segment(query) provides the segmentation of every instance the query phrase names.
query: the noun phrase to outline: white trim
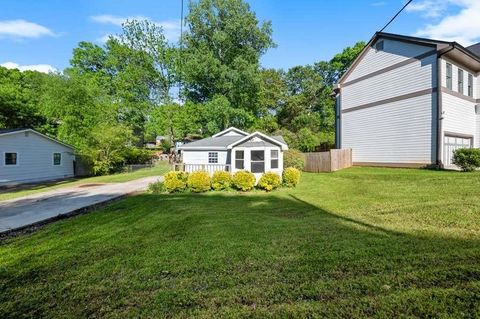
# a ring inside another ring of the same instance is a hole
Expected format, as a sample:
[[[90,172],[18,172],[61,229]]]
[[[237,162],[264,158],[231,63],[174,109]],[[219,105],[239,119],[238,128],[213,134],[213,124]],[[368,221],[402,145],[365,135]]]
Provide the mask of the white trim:
[[[2,162],[4,167],[16,167],[20,166],[19,164],[19,160],[20,156],[18,151],[4,151],[3,154]],[[6,153],[15,153],[16,155],[16,164],[11,164],[7,165],[6,162]]]
[[[280,146],[282,150],[288,150],[288,148],[287,144],[286,144],[266,135],[262,133],[257,131],[227,146],[228,150],[258,135],[259,136],[275,145]]]
[[[246,132],[241,130],[234,127],[230,127],[226,129],[213,135],[212,137],[218,137],[227,134],[229,132],[233,131],[240,134],[246,136],[250,134]]]
[[[0,137],[4,136],[5,135],[11,135],[19,133],[30,132],[34,133],[52,141],[62,145],[69,148],[73,150],[75,150],[76,149],[72,146],[62,142],[56,139],[43,134],[32,129],[23,129],[25,130],[20,130],[9,132],[4,133],[0,133]]]
[[[52,155],[52,166],[55,167],[63,166],[63,159],[62,152],[53,152]],[[56,165],[55,162],[55,154],[60,154],[60,164]]]

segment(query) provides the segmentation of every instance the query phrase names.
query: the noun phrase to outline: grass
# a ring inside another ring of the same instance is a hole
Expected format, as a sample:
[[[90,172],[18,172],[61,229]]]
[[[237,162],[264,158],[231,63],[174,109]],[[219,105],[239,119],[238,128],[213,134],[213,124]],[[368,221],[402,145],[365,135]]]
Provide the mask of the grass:
[[[7,240],[0,245],[0,318],[108,317],[113,318],[138,317],[160,318],[169,317],[184,317],[330,318],[397,317],[474,318],[480,315],[480,175],[455,172],[370,168],[353,168],[330,174],[303,174],[300,187],[272,192],[153,195],[143,194],[125,199],[99,211],[55,223],[31,235]]]
[[[114,174],[110,175],[90,177],[86,178],[74,178],[65,180],[29,185],[16,187],[10,189],[0,190],[0,201],[4,200],[11,199],[47,191],[64,187],[77,186],[82,184],[99,183],[120,183],[129,181],[150,176],[162,175],[170,169],[170,165],[164,162],[160,162],[156,167],[142,169],[132,172]]]

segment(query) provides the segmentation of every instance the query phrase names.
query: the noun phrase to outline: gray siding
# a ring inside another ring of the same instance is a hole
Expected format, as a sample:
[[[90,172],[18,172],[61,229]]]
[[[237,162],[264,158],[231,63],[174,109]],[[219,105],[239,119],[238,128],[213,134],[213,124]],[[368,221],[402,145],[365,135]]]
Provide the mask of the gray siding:
[[[342,148],[352,148],[353,161],[359,163],[424,164],[436,163],[436,93],[432,92],[436,86],[437,62],[435,53],[420,60],[412,58],[433,50],[428,46],[421,46],[393,40],[384,40],[384,51],[377,51],[371,48],[347,78],[341,88],[341,134]],[[349,85],[348,82],[407,60],[411,61],[386,72],[362,79]],[[348,110],[357,107],[355,110]]]
[[[74,157],[72,149],[35,133],[31,132],[18,132],[18,133],[6,135],[0,135],[0,154],[1,158],[0,167],[0,185],[5,185],[19,183],[40,181],[45,180],[66,178],[74,176],[74,171],[73,167]],[[13,152],[18,154],[17,165],[13,166],[5,166],[5,153]],[[61,165],[53,166],[53,153],[61,153],[62,158]]]
[[[432,47],[413,44],[386,39],[384,39],[384,51],[377,51],[371,47],[362,59],[360,64],[357,65],[347,78],[346,82],[353,80],[390,66],[404,61],[432,50]]]
[[[434,116],[433,112],[435,108],[432,104],[434,99],[430,94],[418,97],[355,111],[343,114],[342,125],[342,148],[352,148],[353,162],[390,163],[420,163],[429,164],[435,161],[435,136],[432,132],[432,125]]]

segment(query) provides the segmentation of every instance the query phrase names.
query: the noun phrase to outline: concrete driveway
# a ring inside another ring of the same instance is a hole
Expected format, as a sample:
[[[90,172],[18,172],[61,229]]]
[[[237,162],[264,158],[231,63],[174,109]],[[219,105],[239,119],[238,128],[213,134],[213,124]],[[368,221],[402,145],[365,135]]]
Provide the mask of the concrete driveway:
[[[76,211],[136,192],[146,190],[149,183],[159,180],[163,180],[162,176],[153,176],[145,178],[122,183],[98,184],[83,184],[72,187],[67,187],[5,201],[0,201],[0,233],[38,223],[42,221],[75,212]]]

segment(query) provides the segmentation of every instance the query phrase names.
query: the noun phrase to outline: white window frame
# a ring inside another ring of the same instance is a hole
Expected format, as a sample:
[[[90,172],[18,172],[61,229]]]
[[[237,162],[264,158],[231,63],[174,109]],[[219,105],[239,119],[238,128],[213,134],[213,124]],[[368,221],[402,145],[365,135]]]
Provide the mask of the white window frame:
[[[280,155],[280,151],[277,149],[271,149],[270,152],[270,168],[273,169],[279,169],[280,163],[279,159]],[[277,161],[277,167],[273,167],[273,161]],[[274,152],[276,152],[276,157],[273,156]]]
[[[457,84],[458,88],[457,89],[458,93],[463,94],[464,94],[464,70],[460,68],[458,68],[457,73],[458,78],[457,80]]]
[[[218,164],[218,152],[208,152],[208,164]]]
[[[446,64],[446,88],[450,90],[452,90],[453,80],[452,81],[453,73],[453,67],[452,63],[448,62]]]
[[[237,170],[244,170],[245,168],[245,150],[235,150],[235,156],[234,169]],[[237,158],[237,152],[242,152],[243,156],[243,158],[241,159]],[[237,161],[241,161],[243,166],[242,168],[238,168],[237,165]]]
[[[265,173],[266,169],[266,154],[265,149],[257,150],[253,149],[251,150],[250,151],[250,172],[254,173],[255,174],[261,174]],[[254,172],[252,163],[263,163],[263,171],[261,172]],[[263,160],[261,161],[253,160],[252,157],[253,159],[252,153],[254,152],[263,152]]]
[[[14,167],[19,166],[19,152],[9,151],[7,151],[3,153],[3,166],[6,167]],[[8,153],[12,153],[16,154],[16,163],[14,164],[6,164],[6,154],[10,154]]]
[[[63,162],[62,157],[63,157],[61,152],[55,152],[53,153],[52,154],[52,165],[55,166],[62,166]],[[60,156],[60,162],[59,164],[55,164],[55,154],[59,154]]]
[[[473,75],[469,73],[468,72],[467,81],[467,94],[469,97],[473,97]]]

